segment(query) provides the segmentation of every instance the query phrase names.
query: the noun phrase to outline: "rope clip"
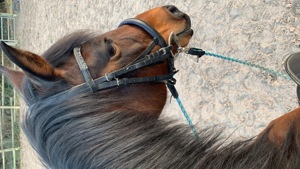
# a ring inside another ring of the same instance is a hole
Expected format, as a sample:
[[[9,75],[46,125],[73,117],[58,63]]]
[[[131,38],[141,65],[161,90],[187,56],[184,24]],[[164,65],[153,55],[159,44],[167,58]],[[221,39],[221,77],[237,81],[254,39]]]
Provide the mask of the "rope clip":
[[[178,98],[178,96],[179,96],[177,91],[174,85],[176,84],[176,79],[174,78],[172,78],[167,81],[167,86],[169,90],[174,98]]]
[[[204,54],[205,56],[205,51],[202,50],[202,49],[191,47],[182,47],[179,40],[178,36],[176,35],[172,32],[171,32],[169,36],[168,43],[170,45],[171,45],[171,41],[173,41],[178,47],[177,52],[180,53],[184,53],[197,56],[197,62],[199,62],[199,58],[203,56]]]
[[[197,48],[192,48],[194,47],[190,48],[189,47],[186,51],[185,49],[185,53],[192,55],[198,56],[197,57],[197,64],[199,62],[199,58],[203,56],[204,54],[205,56],[205,51],[202,51],[204,50]]]

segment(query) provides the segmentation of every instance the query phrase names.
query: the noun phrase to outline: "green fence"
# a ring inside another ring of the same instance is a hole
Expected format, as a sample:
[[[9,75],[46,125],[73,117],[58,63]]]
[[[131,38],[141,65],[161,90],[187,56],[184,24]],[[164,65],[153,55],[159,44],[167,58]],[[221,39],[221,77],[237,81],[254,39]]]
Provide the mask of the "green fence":
[[[16,15],[10,14],[0,13],[0,38],[3,42],[4,41],[10,45],[16,46],[17,45],[16,34],[16,24],[15,26],[16,19]]]
[[[16,91],[12,87],[7,79],[3,76],[1,76],[0,85],[0,148],[0,169],[21,169],[20,154],[20,129],[19,125],[20,115],[20,108]],[[12,0],[0,0],[0,40],[14,46],[18,45],[16,38],[16,15],[13,14],[13,4]],[[7,58],[2,51],[0,51],[1,59],[1,65],[16,68]]]
[[[0,100],[1,104],[0,109],[0,169],[20,169],[20,133],[19,120],[20,112],[19,114],[20,109],[16,93],[8,82],[4,77],[1,77],[1,95]],[[8,65],[4,63],[7,61],[3,58],[6,58],[1,51],[1,64]]]

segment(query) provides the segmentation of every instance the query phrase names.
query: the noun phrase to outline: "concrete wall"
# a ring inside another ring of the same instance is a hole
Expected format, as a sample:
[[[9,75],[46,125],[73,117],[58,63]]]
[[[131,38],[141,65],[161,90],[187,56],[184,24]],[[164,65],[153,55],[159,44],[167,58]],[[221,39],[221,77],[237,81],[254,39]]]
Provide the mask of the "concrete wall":
[[[177,0],[153,1],[113,0],[57,0],[53,1],[45,0],[32,0],[28,1],[21,1],[21,10],[18,25],[21,47],[37,53],[41,53],[62,36],[79,29],[91,29],[103,32],[116,28],[121,21],[151,8],[172,3],[191,16],[192,24],[195,33],[190,45],[200,47],[205,50],[243,59],[282,72],[282,62],[287,54],[299,51],[300,39],[299,35],[300,13],[300,0],[254,0],[250,1],[238,0],[229,0],[225,1],[215,0],[187,0],[183,1]],[[175,63],[180,72],[176,76],[178,80],[177,87],[183,103],[194,122],[200,127],[216,126],[223,128],[225,137],[231,135],[230,139],[241,139],[253,137],[257,134],[273,119],[291,110],[297,106],[297,102],[294,82],[280,77],[275,77],[257,69],[207,56],[202,57],[198,64],[192,56],[181,54]],[[163,114],[165,116],[185,121],[175,101],[167,104]],[[33,168],[29,164],[23,168]],[[26,160],[31,160],[24,156]],[[26,153],[27,149],[23,149]]]

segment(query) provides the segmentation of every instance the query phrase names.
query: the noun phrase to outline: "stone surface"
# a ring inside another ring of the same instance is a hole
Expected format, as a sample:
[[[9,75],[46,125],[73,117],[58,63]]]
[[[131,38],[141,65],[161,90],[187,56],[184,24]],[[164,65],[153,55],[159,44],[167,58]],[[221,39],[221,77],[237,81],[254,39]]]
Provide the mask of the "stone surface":
[[[141,1],[101,0],[58,0],[54,1],[38,0],[21,1],[21,9],[19,17],[18,26],[21,47],[40,54],[61,37],[78,29],[90,29],[104,32],[116,28],[121,21],[151,8],[172,3],[191,16],[192,26],[195,31],[194,36],[189,46],[199,47],[205,50],[245,60],[282,72],[282,63],[288,54],[300,51],[300,32],[299,28],[300,22],[300,0],[255,0],[251,1],[237,0],[233,1],[205,0],[200,1],[190,0]],[[250,138],[256,135],[273,119],[291,110],[297,106],[297,102],[294,83],[281,77],[276,77],[258,69],[208,56],[204,56],[200,59],[199,63],[195,62],[195,58],[182,53],[177,59],[176,66],[180,71],[176,76],[178,81],[176,85],[181,99],[194,123],[201,128],[216,126],[224,129],[224,136],[231,136],[229,140]],[[164,117],[177,119],[184,123],[186,123],[175,100],[168,102],[163,113]],[[37,168],[26,164],[22,168]],[[22,161],[30,160],[26,155]],[[21,149],[26,153],[28,149]]]

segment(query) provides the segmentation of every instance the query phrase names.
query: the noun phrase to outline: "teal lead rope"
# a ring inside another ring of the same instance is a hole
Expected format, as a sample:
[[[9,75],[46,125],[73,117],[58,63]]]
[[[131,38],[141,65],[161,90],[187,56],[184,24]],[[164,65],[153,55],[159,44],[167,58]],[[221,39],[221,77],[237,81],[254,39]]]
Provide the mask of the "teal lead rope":
[[[198,59],[202,56],[205,55],[211,56],[225,60],[234,62],[249,66],[250,67],[252,67],[260,69],[269,73],[273,75],[279,76],[284,78],[288,80],[292,80],[291,79],[287,74],[281,73],[276,71],[259,65],[249,62],[239,59],[232,57],[222,55],[210,52],[206,52],[201,49],[197,48],[189,48],[184,50],[186,54],[197,55]]]
[[[288,80],[292,80],[291,79],[288,75],[283,73],[277,72],[276,71],[259,65],[249,62],[235,58],[231,57],[225,56],[222,55],[209,52],[205,52],[205,55],[212,56],[218,58],[219,58],[230,61],[239,63],[244,65],[248,65],[246,66],[257,68],[267,72],[273,75],[279,76],[284,78]]]
[[[175,79],[172,79],[167,82],[167,86],[170,91],[172,95],[176,100],[181,110],[189,125],[192,131],[192,132],[197,140],[199,139],[199,136],[197,132],[195,127],[192,122],[183,105],[180,99],[179,98],[178,92],[177,91],[174,85],[175,85],[176,81]]]
[[[191,55],[195,55],[199,58],[204,55],[212,56],[218,58],[234,62],[249,66],[250,67],[252,67],[260,69],[269,73],[273,75],[279,76],[284,78],[288,80],[292,80],[291,79],[288,75],[283,73],[277,72],[276,71],[259,65],[249,62],[235,58],[222,55],[209,52],[206,52],[201,49],[197,48],[181,48],[179,52],[184,52]],[[190,127],[196,139],[199,139],[199,136],[197,132],[195,127],[192,122],[184,107],[174,86],[176,82],[176,80],[174,79],[172,79],[168,81],[167,86],[172,94],[173,96],[176,100],[180,108]]]
[[[179,98],[178,96],[177,98],[175,98],[181,110],[189,125],[192,131],[192,132],[197,140],[199,139],[199,136],[191,120],[184,107],[180,99]]]

